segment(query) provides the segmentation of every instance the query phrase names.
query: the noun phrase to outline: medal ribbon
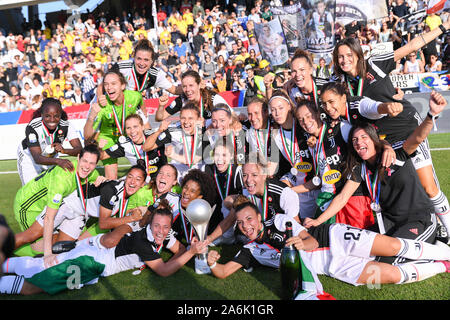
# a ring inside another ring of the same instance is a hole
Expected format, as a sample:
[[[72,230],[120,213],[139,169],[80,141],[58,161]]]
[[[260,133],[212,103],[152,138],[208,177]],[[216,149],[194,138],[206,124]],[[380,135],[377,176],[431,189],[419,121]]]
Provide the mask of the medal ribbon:
[[[270,125],[270,121],[268,121],[267,126],[267,130],[268,130],[266,138],[262,141],[266,141],[265,142],[264,146],[260,141],[260,131],[262,131],[265,129],[255,129],[255,136],[258,148],[261,150],[267,159],[268,155],[268,148],[270,133],[271,128]],[[264,132],[262,132],[263,138],[264,138]]]
[[[267,220],[268,212],[268,202],[267,187],[265,184],[263,196],[262,200],[257,199],[257,197],[253,195],[251,195],[251,199],[254,204],[258,206],[258,201],[261,208],[262,214],[262,220],[263,222]]]
[[[85,196],[83,192],[82,187],[81,180],[77,172],[75,176],[76,180],[76,185],[77,189],[81,202],[85,215],[87,212],[87,195]],[[86,191],[87,194],[88,189],[88,185]],[[87,184],[87,182],[85,183]]]
[[[379,204],[380,186],[380,180],[378,172],[378,170],[376,170],[375,175],[373,179],[371,179],[369,171],[366,166],[364,162],[362,165],[362,174],[364,175],[366,183],[367,188],[372,201],[377,204]]]
[[[118,209],[119,218],[123,218],[125,216],[127,207],[128,205],[128,201],[129,199],[126,199],[126,192],[125,187],[124,188],[123,196],[119,203],[119,211]],[[125,198],[126,200],[125,202]]]
[[[313,79],[312,80],[312,84],[313,96],[315,104],[316,107],[319,108],[319,104],[318,93],[317,87]]]
[[[231,164],[230,164],[227,170],[227,178],[225,194],[223,194],[221,185],[220,185],[217,174],[216,169],[214,169],[214,176],[215,182],[221,198],[222,200],[222,201],[228,196],[230,185],[232,173],[232,168]]]
[[[144,80],[141,86],[139,86],[138,79],[138,78],[135,72],[135,68],[134,67],[131,69],[133,78],[135,85],[135,90],[142,92],[145,87],[146,84],[149,76],[149,72],[147,71],[145,75]]]
[[[313,163],[315,168],[316,176],[318,176],[319,172],[319,158],[321,149],[323,149],[323,142],[326,131],[327,126],[324,122],[319,132],[319,136],[313,151]]]
[[[141,156],[141,152],[139,152],[139,151],[136,144],[135,143],[131,141],[131,142],[133,149],[132,149],[135,156],[137,160],[142,159],[144,159],[146,164],[147,170],[149,166],[149,158],[148,153],[143,150],[143,147],[145,143],[146,139],[145,134],[143,138],[144,140],[140,148],[142,152],[143,156]]]
[[[44,130],[44,136],[46,141],[51,143],[50,144],[50,145],[53,144],[55,139],[58,127],[54,130],[53,134],[50,133],[48,129],[42,121],[42,125]]]
[[[364,81],[362,77],[360,77],[358,83],[357,96],[362,96],[363,89],[364,83]],[[347,83],[349,90],[351,96],[354,96],[354,93],[351,85],[349,81],[347,79]]]
[[[293,168],[295,165],[296,145],[298,148],[297,139],[297,138],[295,134],[295,119],[293,119],[292,132],[291,139],[291,146],[288,151],[285,135],[282,127],[280,127],[281,137],[281,139],[284,151],[287,157],[287,159],[290,163]]]
[[[124,135],[123,132],[124,132],[125,124],[126,113],[125,100],[125,96],[124,99],[122,113],[122,125],[120,125],[119,119],[115,109],[115,108],[114,104],[112,107],[114,119],[116,125],[119,131],[120,135]]]
[[[185,158],[189,168],[191,168],[194,162],[195,152],[197,148],[198,144],[197,133],[197,126],[195,126],[194,135],[192,136],[191,149],[190,151],[189,148],[184,132],[182,135],[184,151]]]

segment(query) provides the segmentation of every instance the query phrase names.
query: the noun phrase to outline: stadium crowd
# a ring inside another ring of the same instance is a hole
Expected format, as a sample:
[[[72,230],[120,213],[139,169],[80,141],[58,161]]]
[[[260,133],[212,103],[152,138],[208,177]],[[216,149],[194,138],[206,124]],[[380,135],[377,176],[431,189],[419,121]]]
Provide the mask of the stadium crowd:
[[[433,166],[427,138],[448,101],[437,91],[430,92],[428,112],[424,120],[387,75],[392,72],[407,73],[445,70],[448,66],[449,13],[430,14],[423,23],[404,31],[402,17],[427,5],[418,1],[389,0],[389,18],[334,26],[336,41],[329,66],[323,58],[316,64],[310,52],[298,48],[284,67],[275,69],[261,55],[254,26],[272,20],[269,3],[239,1],[204,8],[202,1],[183,0],[177,7],[167,0],[159,4],[156,29],[146,7],[113,17],[88,15],[74,23],[47,23],[44,29],[24,23],[27,34],[0,36],[0,48],[5,66],[0,73],[4,111],[35,109],[17,153],[17,166],[22,184],[14,199],[14,217],[19,226],[7,258],[1,268],[0,293],[15,294],[55,293],[67,289],[67,266],[75,264],[82,269],[81,284],[93,284],[99,278],[132,269],[148,267],[161,276],[170,276],[195,256],[195,272],[225,278],[242,268],[249,272],[259,265],[279,268],[281,250],[287,245],[296,246],[303,262],[302,273],[313,285],[306,285],[291,298],[319,299],[325,295],[316,274],[323,274],[354,285],[371,284],[373,267],[379,272],[377,283],[411,283],[450,271],[449,222],[450,205],[440,186]],[[205,239],[198,239],[189,215],[189,205],[204,206],[200,200],[212,209]],[[84,103],[90,104],[81,141],[63,108]],[[237,114],[219,92],[245,90],[246,114]],[[241,245],[241,250],[227,263],[209,246]],[[393,51],[367,57],[364,52],[379,42],[393,41]],[[143,99],[156,98],[159,104],[154,116],[158,126],[152,128]],[[118,158],[126,158],[131,166],[123,177],[118,177]],[[165,262],[159,254],[164,247],[174,254]],[[293,237],[287,238],[287,222],[291,222]],[[96,169],[100,160],[104,167],[104,177]],[[72,160],[59,157],[63,153],[77,158]]]
[[[72,26],[65,22],[46,22],[43,27],[40,22],[24,23],[25,32],[21,34],[0,31],[0,53],[2,64],[0,68],[0,112],[37,109],[44,98],[53,97],[60,100],[64,107],[78,104],[89,103],[93,96],[93,89],[101,81],[106,70],[115,62],[130,59],[134,45],[139,39],[146,38],[151,40],[158,54],[157,66],[166,72],[168,80],[175,85],[180,84],[180,75],[185,71],[191,69],[198,71],[207,85],[219,92],[234,90],[246,90],[247,101],[258,93],[258,76],[266,67],[267,61],[262,61],[260,49],[254,34],[254,24],[272,20],[269,4],[261,0],[245,7],[245,1],[230,2],[230,5],[205,8],[201,1],[193,3],[186,1],[178,6],[168,1],[159,3],[156,30],[149,8],[133,8],[115,17],[108,16],[103,12],[98,15],[84,14]],[[422,1],[412,0],[396,5],[396,1],[390,0],[391,9],[388,17],[369,21],[355,21],[345,26],[337,23],[334,29],[337,42],[343,37],[356,36],[365,50],[376,43],[392,41],[394,50],[404,45],[417,34],[437,27],[448,19],[448,13],[430,14],[423,22],[406,31],[402,27],[402,16],[416,11],[426,4]],[[438,38],[417,52],[398,62],[394,73],[415,73],[446,70],[448,65],[450,36]],[[327,77],[334,72],[332,63],[326,65],[324,60],[314,66],[314,74]],[[289,71],[285,68],[276,70],[276,86],[280,87],[291,78]],[[147,98],[162,96],[161,90],[154,89],[146,93]]]

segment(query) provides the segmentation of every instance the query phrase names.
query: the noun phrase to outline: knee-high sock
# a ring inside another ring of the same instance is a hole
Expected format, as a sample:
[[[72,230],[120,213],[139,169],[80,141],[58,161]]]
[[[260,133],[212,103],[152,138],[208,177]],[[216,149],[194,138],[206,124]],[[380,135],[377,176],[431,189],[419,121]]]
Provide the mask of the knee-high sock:
[[[401,247],[399,251],[396,255],[402,257],[413,260],[423,259],[432,260],[450,260],[450,247],[446,246],[440,246],[428,243],[421,241],[412,240],[408,239],[398,238],[401,243]]]
[[[420,281],[424,280],[440,273],[446,272],[446,266],[441,262],[430,262],[428,263],[420,263],[400,264],[396,266],[400,270],[401,276],[401,280],[396,284],[408,283]]]
[[[42,271],[45,269],[44,264],[42,258],[24,257],[13,257],[8,259],[3,263],[2,267],[3,273],[12,273],[30,278],[37,273]]]
[[[20,294],[24,281],[24,276],[8,275],[0,278],[0,293],[3,294]]]
[[[450,232],[450,207],[449,202],[447,198],[442,192],[441,189],[438,194],[435,197],[431,198],[431,200],[434,206],[435,212],[441,222],[447,230],[447,232]]]

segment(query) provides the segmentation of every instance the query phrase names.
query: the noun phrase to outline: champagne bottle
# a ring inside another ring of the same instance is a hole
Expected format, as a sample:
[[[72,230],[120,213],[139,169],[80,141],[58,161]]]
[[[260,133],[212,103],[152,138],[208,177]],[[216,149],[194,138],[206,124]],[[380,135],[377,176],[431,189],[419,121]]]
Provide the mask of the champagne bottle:
[[[292,245],[283,248],[281,252],[280,263],[280,267],[282,290],[282,300],[292,300],[295,296],[297,292],[301,290],[301,285],[302,281],[301,276],[301,271],[300,256],[298,250]],[[286,224],[286,240],[293,236],[292,231],[292,224],[289,220]]]

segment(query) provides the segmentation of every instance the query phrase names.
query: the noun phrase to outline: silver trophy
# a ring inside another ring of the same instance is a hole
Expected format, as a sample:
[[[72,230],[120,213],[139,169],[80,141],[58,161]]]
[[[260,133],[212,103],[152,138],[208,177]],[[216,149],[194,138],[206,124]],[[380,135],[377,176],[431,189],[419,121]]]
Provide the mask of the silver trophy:
[[[192,226],[193,226],[197,236],[200,241],[206,240],[209,221],[215,209],[215,204],[212,208],[206,200],[200,199],[195,199],[189,203],[186,209],[185,214]],[[207,250],[206,252],[198,255],[195,260],[195,265],[196,273],[200,274],[211,273],[209,266],[207,264]]]

